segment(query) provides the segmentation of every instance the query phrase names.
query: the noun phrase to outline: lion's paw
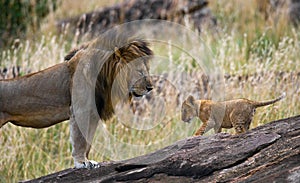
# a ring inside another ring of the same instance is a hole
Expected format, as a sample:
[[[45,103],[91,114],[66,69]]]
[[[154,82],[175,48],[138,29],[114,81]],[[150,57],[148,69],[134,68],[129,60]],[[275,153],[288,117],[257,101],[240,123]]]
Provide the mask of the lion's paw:
[[[101,167],[99,166],[101,165],[97,162],[92,160],[87,160],[89,161],[81,162],[75,162],[75,168],[79,168],[77,169],[82,168],[93,169]]]

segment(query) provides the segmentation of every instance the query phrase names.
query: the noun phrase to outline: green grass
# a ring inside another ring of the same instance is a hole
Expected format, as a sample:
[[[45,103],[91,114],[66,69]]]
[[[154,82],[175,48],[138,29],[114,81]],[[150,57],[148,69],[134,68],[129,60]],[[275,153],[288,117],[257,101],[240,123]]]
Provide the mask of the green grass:
[[[230,99],[242,97],[255,100],[267,100],[278,96],[283,92],[287,93],[286,98],[272,106],[259,108],[256,113],[251,128],[267,123],[271,121],[292,116],[299,114],[300,108],[299,100],[300,84],[298,73],[300,72],[300,35],[298,31],[280,19],[276,21],[271,20],[265,21],[263,17],[256,9],[255,4],[250,1],[230,0],[232,1],[210,1],[212,10],[218,19],[220,30],[216,35],[204,32],[200,35],[205,43],[210,46],[214,57],[214,66],[219,67],[226,74],[241,76],[249,75],[248,82],[240,82],[236,79],[230,82],[225,80],[224,99]],[[71,155],[71,146],[69,142],[69,124],[65,122],[49,128],[39,130],[17,127],[8,123],[0,129],[0,155],[0,182],[15,182],[21,180],[30,179],[68,168],[73,167],[73,161]],[[99,161],[118,160],[141,155],[171,144],[176,141],[192,135],[196,128],[201,125],[198,119],[189,124],[184,123],[180,121],[180,116],[178,113],[164,120],[149,130],[138,130],[127,127],[115,119],[105,123],[104,127],[98,129],[89,158]],[[25,68],[31,67],[31,71],[37,71],[63,61],[63,58],[69,49],[76,46],[76,42],[66,42],[63,35],[47,34],[43,28],[50,27],[51,20],[49,24],[45,23],[42,29],[42,36],[37,36],[34,40],[29,37],[27,41],[21,41],[20,47],[7,50],[1,52],[0,66],[20,65]],[[170,60],[179,68],[189,71],[204,72],[195,66],[191,57],[176,48],[155,44],[152,47],[157,55],[163,55],[166,60]],[[51,18],[68,16],[83,12],[92,10],[92,6],[74,1],[65,1],[62,6]],[[164,73],[163,65],[154,71],[158,73]],[[69,4],[72,8],[70,15],[66,15]],[[284,72],[283,77],[278,77],[278,72]],[[167,71],[177,71],[176,66]],[[255,74],[261,74],[260,80]],[[233,129],[226,132],[233,133]]]

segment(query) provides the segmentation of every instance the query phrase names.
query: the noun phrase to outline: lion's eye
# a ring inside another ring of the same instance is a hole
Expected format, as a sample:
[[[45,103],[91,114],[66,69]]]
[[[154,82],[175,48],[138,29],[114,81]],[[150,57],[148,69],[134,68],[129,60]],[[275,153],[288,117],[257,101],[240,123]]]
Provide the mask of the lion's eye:
[[[139,75],[144,76],[144,73],[140,70],[138,70]]]

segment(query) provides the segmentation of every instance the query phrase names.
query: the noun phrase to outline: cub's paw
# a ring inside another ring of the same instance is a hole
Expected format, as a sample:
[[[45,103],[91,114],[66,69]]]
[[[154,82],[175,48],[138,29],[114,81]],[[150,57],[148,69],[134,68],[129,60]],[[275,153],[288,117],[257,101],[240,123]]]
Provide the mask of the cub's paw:
[[[75,168],[82,168],[93,169],[101,167],[99,166],[101,165],[97,162],[92,160],[88,160],[84,162],[75,162]]]

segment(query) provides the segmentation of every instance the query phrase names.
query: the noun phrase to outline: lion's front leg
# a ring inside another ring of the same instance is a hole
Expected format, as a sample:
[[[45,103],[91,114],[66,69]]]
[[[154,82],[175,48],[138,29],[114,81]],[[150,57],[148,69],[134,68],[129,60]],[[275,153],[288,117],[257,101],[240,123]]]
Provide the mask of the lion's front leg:
[[[71,108],[70,127],[70,139],[72,146],[72,156],[74,160],[75,168],[90,168],[88,169],[100,167],[99,166],[97,162],[92,160],[88,160],[88,156],[93,138],[97,127],[97,122],[91,121],[80,122],[76,121],[76,120],[75,116]]]

